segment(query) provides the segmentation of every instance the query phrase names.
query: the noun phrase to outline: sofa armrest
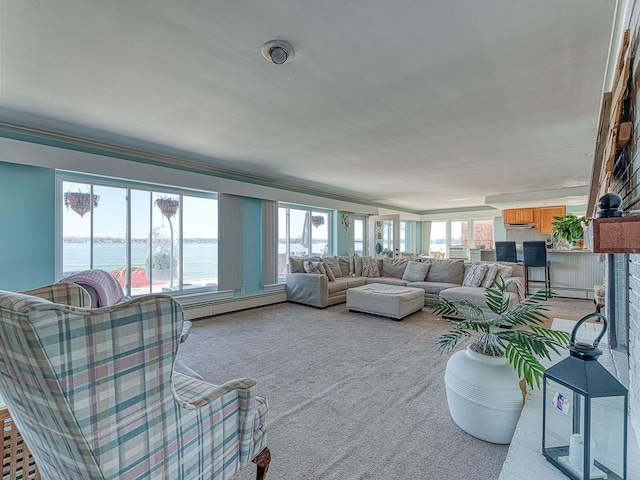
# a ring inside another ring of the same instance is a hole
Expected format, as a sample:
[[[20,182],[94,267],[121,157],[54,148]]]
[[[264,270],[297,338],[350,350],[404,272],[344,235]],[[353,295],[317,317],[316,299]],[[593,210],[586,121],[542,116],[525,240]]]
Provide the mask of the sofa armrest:
[[[328,279],[326,275],[303,273],[288,273],[286,276],[286,284],[287,300],[293,302],[313,306],[320,308],[325,308],[328,304]]]

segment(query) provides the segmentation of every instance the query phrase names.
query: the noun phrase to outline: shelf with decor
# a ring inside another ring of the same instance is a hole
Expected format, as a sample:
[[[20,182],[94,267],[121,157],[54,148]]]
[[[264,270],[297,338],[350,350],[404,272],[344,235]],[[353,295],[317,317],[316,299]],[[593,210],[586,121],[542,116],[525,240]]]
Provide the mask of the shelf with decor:
[[[640,253],[640,215],[605,218],[597,218],[592,220],[585,232],[585,246],[594,253]]]

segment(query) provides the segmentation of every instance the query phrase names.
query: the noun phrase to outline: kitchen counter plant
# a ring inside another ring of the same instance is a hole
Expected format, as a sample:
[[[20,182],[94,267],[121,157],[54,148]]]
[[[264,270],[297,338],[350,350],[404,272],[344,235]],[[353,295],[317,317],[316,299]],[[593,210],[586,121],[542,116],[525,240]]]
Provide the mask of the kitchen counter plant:
[[[569,213],[564,216],[554,216],[555,221],[551,223],[552,227],[552,240],[557,243],[559,239],[564,239],[571,245],[580,248],[584,245],[583,241],[584,229],[587,227],[591,220],[583,216],[579,217],[571,213]]]
[[[441,353],[450,352],[464,339],[474,337],[473,341],[466,349],[455,352],[447,363],[445,378],[446,393],[450,412],[455,423],[468,433],[478,438],[494,443],[505,444],[510,442],[524,403],[524,393],[520,379],[531,388],[539,388],[544,369],[539,359],[551,359],[551,352],[559,353],[570,341],[568,333],[547,329],[542,326],[546,320],[543,312],[548,310],[543,303],[548,291],[540,290],[516,305],[510,305],[504,281],[500,280],[486,290],[485,301],[492,314],[487,316],[480,307],[465,300],[449,301],[443,298],[426,304],[434,313],[463,320],[447,320],[452,326],[451,330],[440,337],[438,344]]]

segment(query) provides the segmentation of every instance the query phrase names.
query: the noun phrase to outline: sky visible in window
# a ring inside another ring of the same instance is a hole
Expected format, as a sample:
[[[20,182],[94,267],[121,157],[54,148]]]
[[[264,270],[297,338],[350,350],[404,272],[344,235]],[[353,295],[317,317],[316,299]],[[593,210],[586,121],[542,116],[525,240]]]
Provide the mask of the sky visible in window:
[[[124,238],[126,234],[126,189],[119,187],[103,186],[95,185],[94,194],[100,196],[98,206],[94,210],[95,218],[93,236],[99,238]],[[218,238],[218,220],[217,201],[208,198],[191,196],[183,196],[183,229],[185,238]],[[166,220],[152,201],[166,194],[154,192],[150,196],[148,191],[132,190],[131,230],[132,238],[137,239],[143,239],[148,236],[150,229],[149,215],[153,215],[153,226],[160,225]],[[63,203],[63,237],[90,237],[90,223],[91,213],[87,213],[82,217],[71,209],[66,208]],[[86,193],[90,192],[89,185],[67,182],[63,182],[63,192],[81,192]],[[178,229],[178,214],[173,219],[174,229]],[[176,198],[178,195],[168,195]],[[138,219],[148,219],[142,222]]]

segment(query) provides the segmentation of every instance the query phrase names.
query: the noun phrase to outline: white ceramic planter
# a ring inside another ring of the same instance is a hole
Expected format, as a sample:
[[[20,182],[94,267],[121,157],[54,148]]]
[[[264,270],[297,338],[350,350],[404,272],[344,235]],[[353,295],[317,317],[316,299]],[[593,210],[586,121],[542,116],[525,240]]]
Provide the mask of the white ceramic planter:
[[[499,444],[509,444],[512,438],[523,406],[523,394],[519,384],[519,379],[515,370],[504,357],[492,357],[480,354],[467,347],[467,349],[459,351],[452,355],[447,364],[445,376],[446,393],[450,412],[453,420],[460,428],[473,436],[486,441]]]

